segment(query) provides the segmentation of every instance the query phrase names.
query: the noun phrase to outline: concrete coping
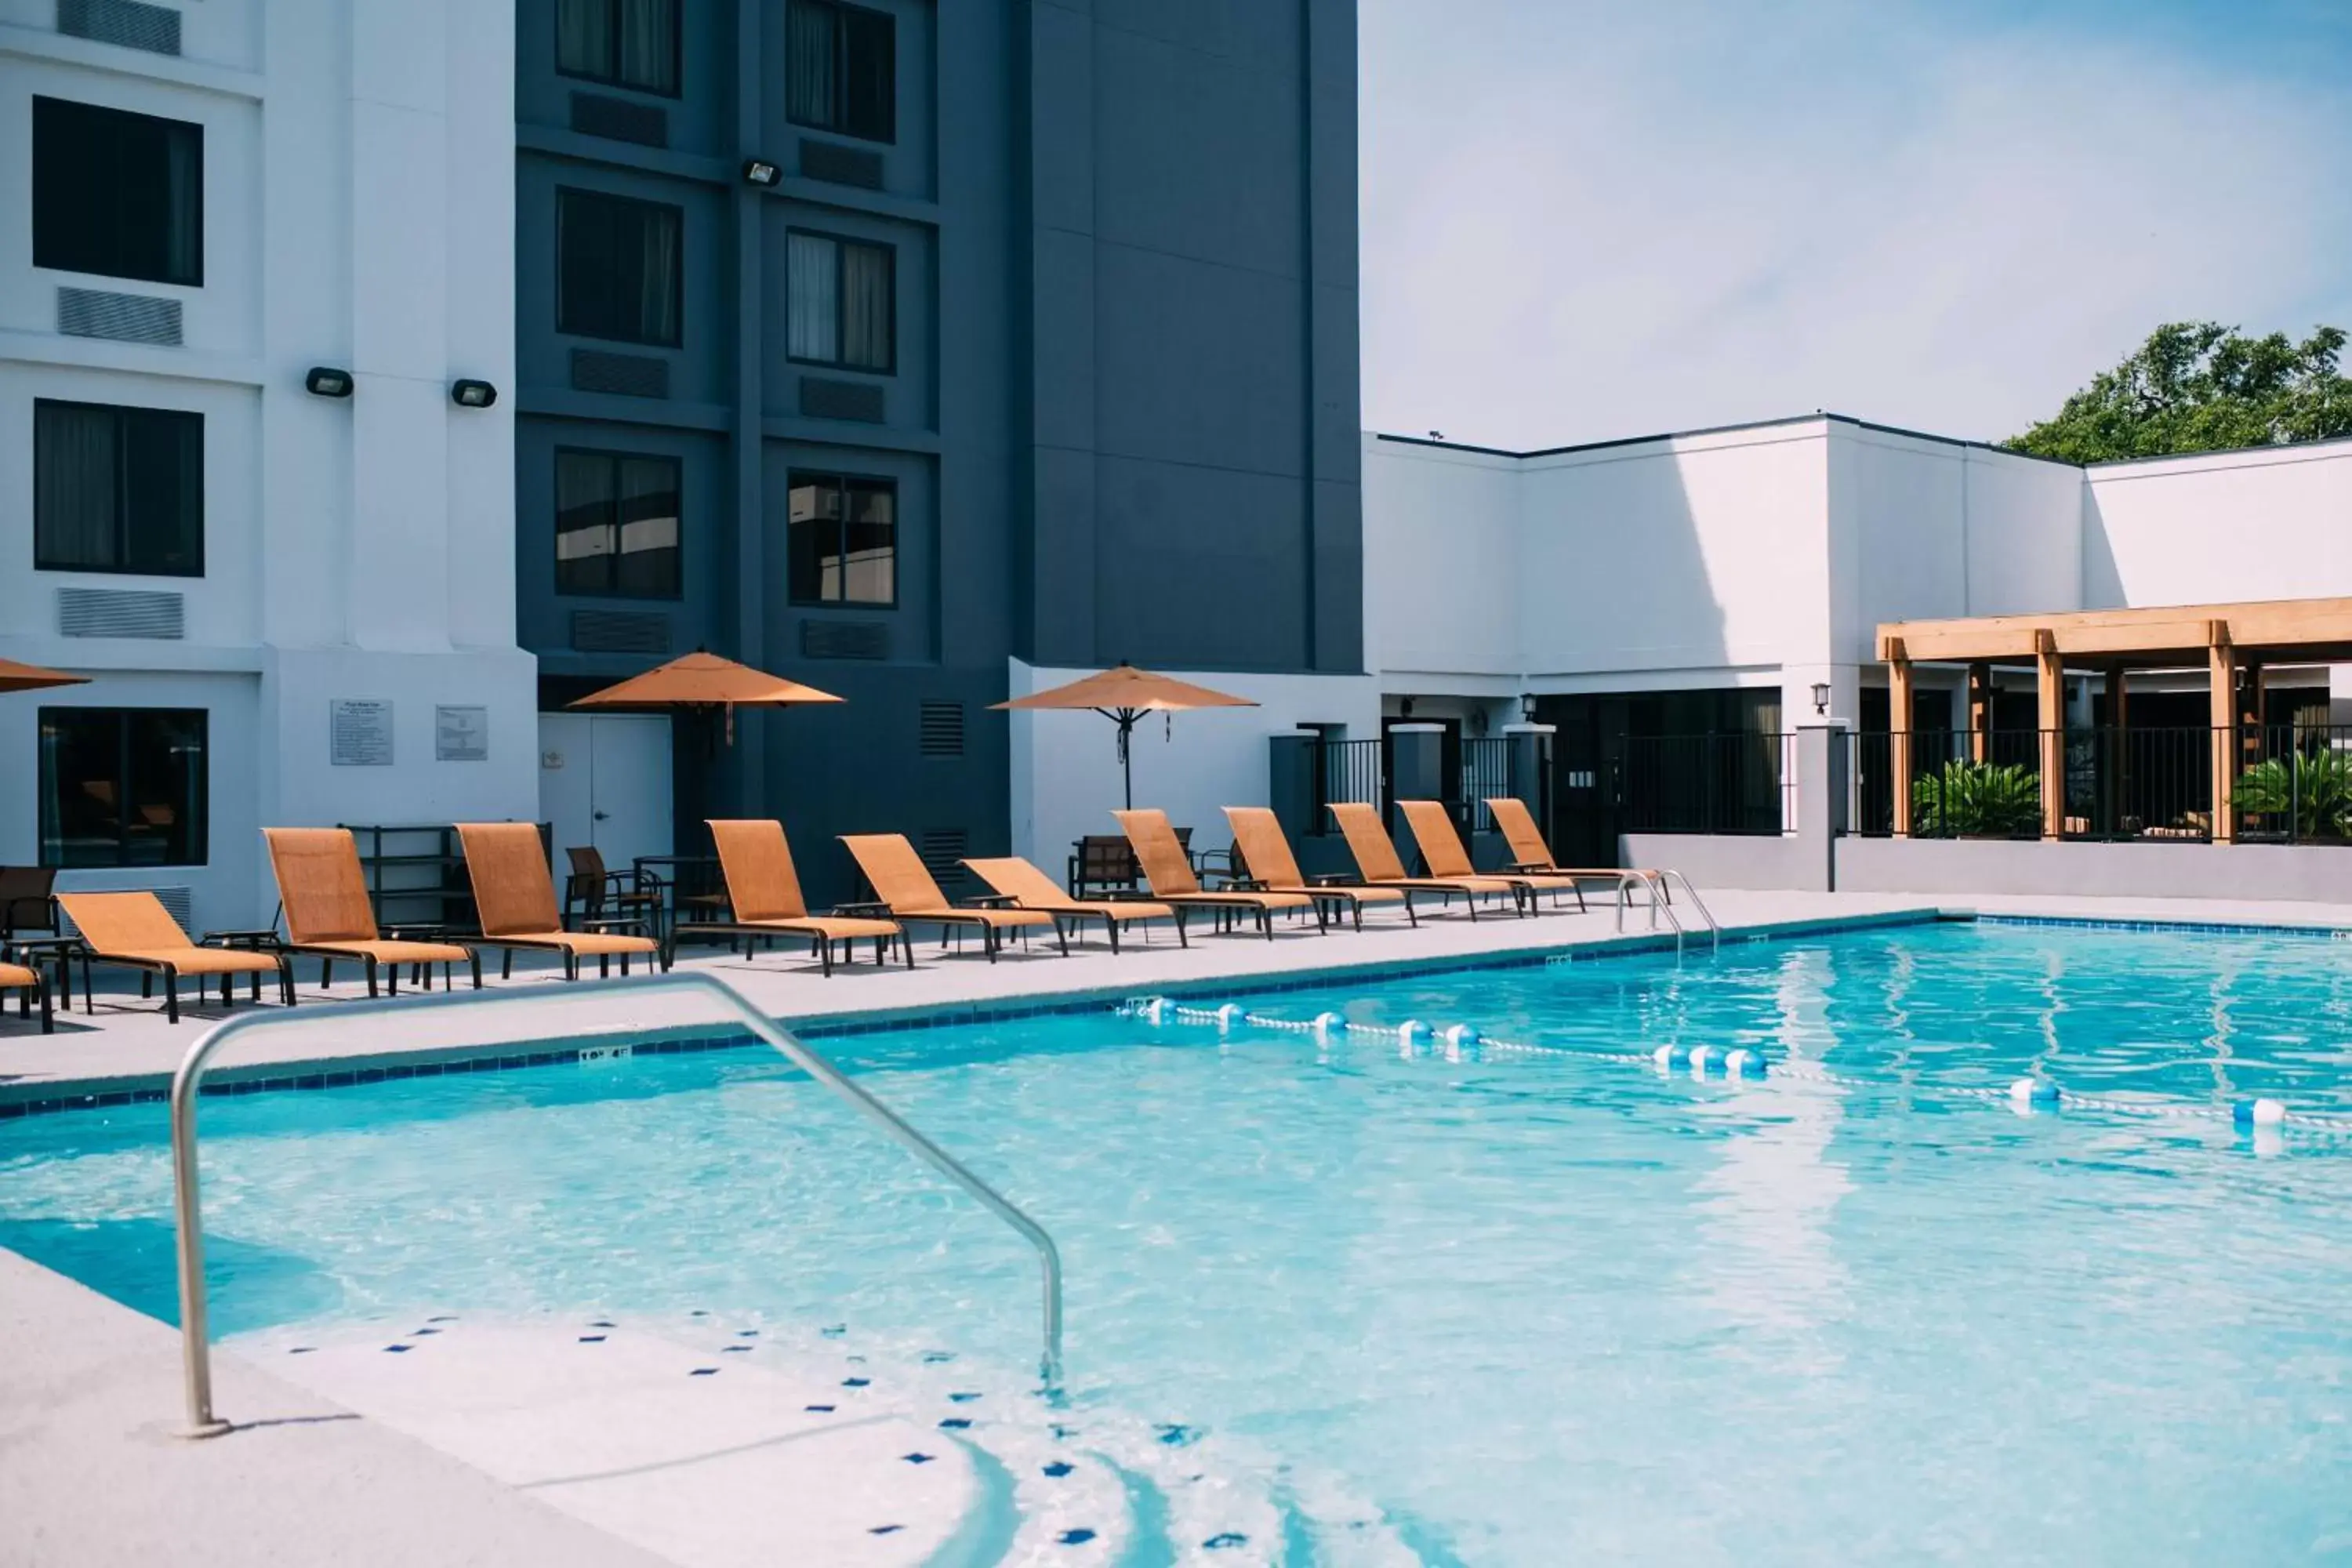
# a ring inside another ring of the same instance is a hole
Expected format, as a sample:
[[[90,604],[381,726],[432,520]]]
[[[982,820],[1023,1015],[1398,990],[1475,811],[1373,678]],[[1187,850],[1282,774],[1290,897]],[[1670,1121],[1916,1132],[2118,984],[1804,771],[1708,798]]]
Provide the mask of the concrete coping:
[[[1445,727],[1438,722],[1406,721],[1389,726],[1391,733],[1444,733]]]

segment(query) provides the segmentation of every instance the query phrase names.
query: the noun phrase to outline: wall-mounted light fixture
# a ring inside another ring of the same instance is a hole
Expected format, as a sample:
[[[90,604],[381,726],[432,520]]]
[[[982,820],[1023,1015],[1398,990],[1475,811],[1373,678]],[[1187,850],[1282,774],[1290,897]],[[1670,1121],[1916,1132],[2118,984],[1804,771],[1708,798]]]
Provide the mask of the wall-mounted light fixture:
[[[313,366],[307,372],[304,384],[307,391],[320,396],[341,399],[352,396],[354,384],[352,374],[343,369],[323,366]]]
[[[1534,693],[1522,693],[1519,701],[1520,710],[1523,721],[1533,723],[1536,718],[1538,700]]]
[[[1815,682],[1811,688],[1811,694],[1817,715],[1825,717],[1831,698],[1832,687],[1826,682]]]
[[[489,407],[496,402],[497,389],[488,382],[477,379],[460,379],[452,384],[451,394],[453,402],[460,407],[481,409]]]
[[[781,173],[779,166],[772,162],[753,158],[746,160],[741,168],[742,177],[749,183],[761,187],[775,186],[780,182]]]
[[[1399,710],[1400,717],[1409,719],[1412,716],[1414,706],[1414,699],[1409,695],[1400,699]]]

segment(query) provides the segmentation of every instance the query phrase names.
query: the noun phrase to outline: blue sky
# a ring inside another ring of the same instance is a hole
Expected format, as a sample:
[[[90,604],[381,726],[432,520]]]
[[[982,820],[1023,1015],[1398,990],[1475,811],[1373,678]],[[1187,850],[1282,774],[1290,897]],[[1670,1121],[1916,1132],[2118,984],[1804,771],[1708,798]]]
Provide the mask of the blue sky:
[[[1546,446],[1826,409],[1958,436],[1996,439],[2022,428],[2167,320],[2215,318],[2261,331],[2352,322],[2352,0],[1361,0],[1364,414],[1368,426],[1509,447]]]

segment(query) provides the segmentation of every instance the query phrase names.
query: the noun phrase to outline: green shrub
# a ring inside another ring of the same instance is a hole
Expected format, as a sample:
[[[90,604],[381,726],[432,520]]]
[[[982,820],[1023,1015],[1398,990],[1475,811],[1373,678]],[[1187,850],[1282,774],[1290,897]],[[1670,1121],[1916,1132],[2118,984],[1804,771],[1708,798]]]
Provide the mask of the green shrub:
[[[2352,755],[2331,749],[2266,760],[2245,771],[2236,782],[2232,797],[2239,812],[2293,818],[2293,830],[2298,837],[2344,837],[2352,834]]]
[[[1960,837],[2016,837],[2039,833],[2042,812],[2038,775],[2024,766],[1951,761],[1938,772],[1913,782],[1913,833],[1919,836]]]

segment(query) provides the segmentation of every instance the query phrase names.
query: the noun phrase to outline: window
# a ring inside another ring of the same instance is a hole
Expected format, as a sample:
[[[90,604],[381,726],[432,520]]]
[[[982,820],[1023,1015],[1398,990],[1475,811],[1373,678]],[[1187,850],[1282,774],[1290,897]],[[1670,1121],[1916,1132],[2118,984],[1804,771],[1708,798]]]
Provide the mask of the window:
[[[788,235],[787,276],[788,355],[793,359],[888,374],[895,365],[895,254],[893,247],[793,230]]]
[[[204,573],[203,416],[193,413],[36,400],[34,437],[35,563],[36,569],[201,576]]]
[[[681,255],[683,213],[679,207],[564,188],[558,191],[558,331],[572,334],[675,348],[681,342]]]
[[[788,112],[793,122],[884,143],[895,142],[895,19],[887,14],[823,0],[790,0],[787,26]]]
[[[676,0],[557,0],[557,69],[562,74],[669,97],[678,97],[679,20]]]
[[[680,592],[679,508],[680,466],[676,458],[561,449],[556,454],[556,586],[559,593],[639,597],[677,597]]]
[[[39,710],[41,864],[59,868],[199,866],[207,860],[207,714],[205,710],[55,707]]]
[[[37,96],[33,100],[33,189],[34,264],[37,267],[194,287],[203,284],[203,129],[200,125]]]
[[[894,481],[795,472],[790,477],[788,546],[791,595],[794,603],[891,605],[896,601],[896,486]]]

